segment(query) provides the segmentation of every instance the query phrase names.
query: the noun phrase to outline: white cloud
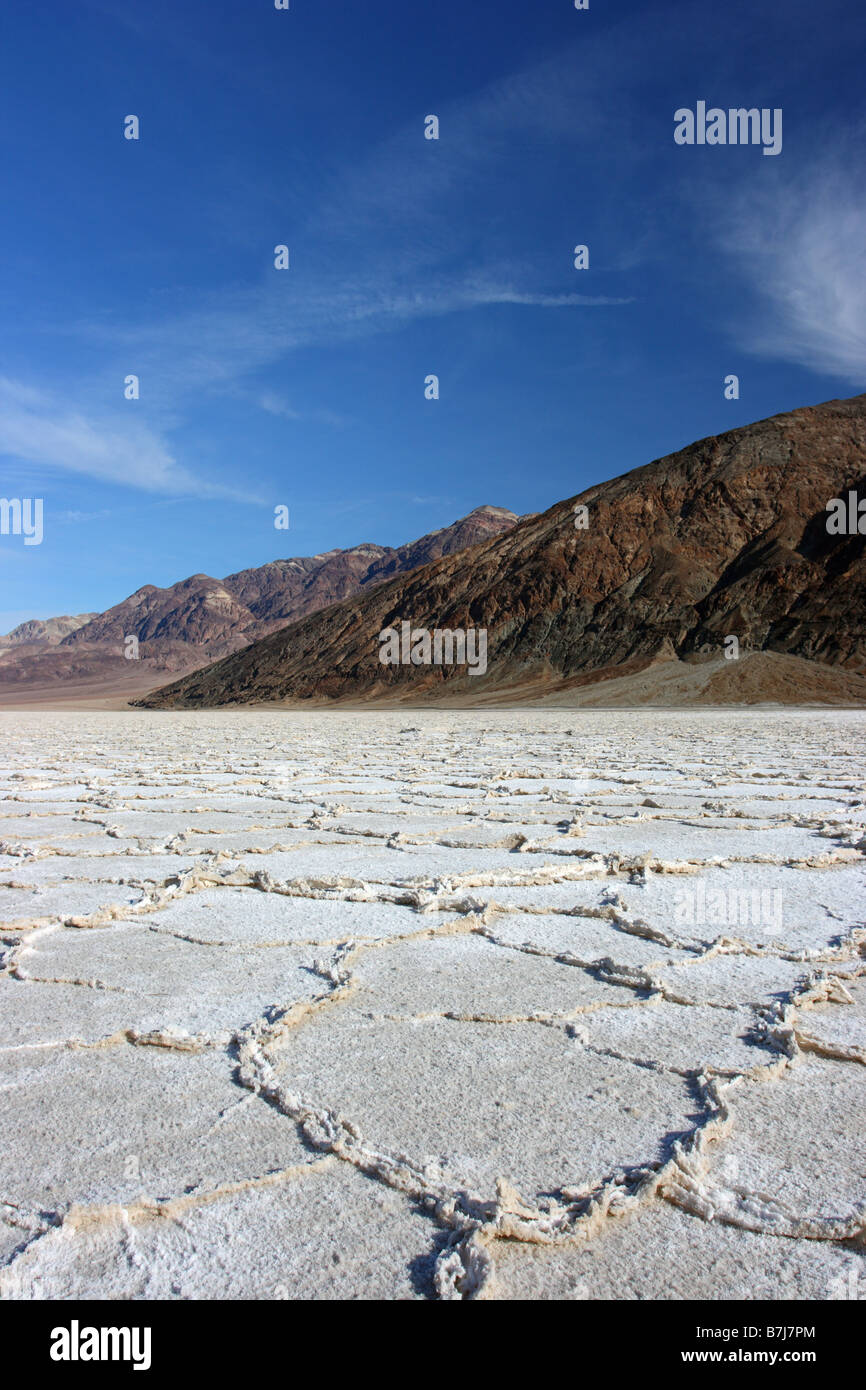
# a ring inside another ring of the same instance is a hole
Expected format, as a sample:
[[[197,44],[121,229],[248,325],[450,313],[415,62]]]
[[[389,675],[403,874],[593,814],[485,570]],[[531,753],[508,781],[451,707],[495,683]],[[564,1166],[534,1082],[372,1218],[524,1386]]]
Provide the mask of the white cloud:
[[[828,165],[826,160],[795,177],[781,178],[762,188],[756,179],[728,209],[718,229],[720,245],[733,255],[756,296],[756,310],[740,328],[740,334],[751,351],[797,364],[817,373],[841,376],[862,390],[866,388],[866,278],[863,267],[866,226],[866,182],[855,157],[850,162]]]
[[[423,108],[389,136],[330,173],[320,171],[302,196],[292,190],[292,205],[308,209],[289,237],[293,269],[281,273],[272,267],[272,244],[282,238],[263,236],[247,265],[253,279],[192,294],[169,316],[119,323],[109,317],[77,327],[91,338],[123,349],[150,383],[154,400],[181,405],[193,390],[232,390],[247,375],[269,366],[301,348],[389,331],[418,320],[500,305],[575,310],[628,303],[628,299],[560,292],[535,269],[505,256],[494,239],[478,246],[477,227],[486,225],[499,197],[507,208],[515,143],[530,139],[558,152],[568,141],[585,148],[589,130],[601,132],[623,152],[630,148],[628,114],[609,102],[603,63],[575,63],[586,44],[541,60],[441,107],[442,143],[423,140]],[[643,62],[643,47],[626,25],[619,39],[617,66],[622,87]],[[277,216],[269,186],[251,193],[265,225]],[[288,405],[275,409],[259,400],[261,407],[286,419],[315,418]],[[562,251],[563,276],[571,275],[567,244]]]
[[[265,390],[258,395],[258,405],[269,414],[294,422],[309,421],[325,424],[338,428],[344,427],[347,422],[345,418],[333,412],[327,410],[313,409],[298,411],[282,396],[276,392]]]
[[[564,307],[621,305],[634,302],[632,298],[627,298],[604,296],[590,296],[573,293],[559,294],[549,294],[525,292],[503,286],[496,286],[485,290],[479,289],[472,294],[467,301],[468,305],[511,304],[535,307]]]
[[[430,269],[422,273],[395,260],[393,264],[370,267],[365,276],[356,270],[324,293],[303,289],[276,270],[269,286],[221,292],[211,305],[195,308],[171,321],[120,329],[100,324],[98,334],[135,354],[135,359],[162,401],[177,400],[196,389],[237,390],[243,376],[273,364],[297,348],[355,338],[396,328],[416,320],[498,305],[514,305],[540,309],[575,309],[628,304],[632,299],[571,293],[553,294],[514,286],[512,267],[485,268],[483,280],[475,270],[453,278]],[[338,425],[346,422],[331,412],[298,410],[274,392],[255,397],[261,409],[290,420],[314,420]]]
[[[270,414],[293,421],[298,421],[302,419],[301,413],[292,408],[282,397],[272,391],[263,391],[259,398],[259,404],[262,409]]]
[[[97,421],[27,384],[0,377],[0,453],[19,460],[154,493],[176,495],[235,495],[226,489],[202,481],[177,462],[159,436],[139,421],[123,421],[115,415]]]

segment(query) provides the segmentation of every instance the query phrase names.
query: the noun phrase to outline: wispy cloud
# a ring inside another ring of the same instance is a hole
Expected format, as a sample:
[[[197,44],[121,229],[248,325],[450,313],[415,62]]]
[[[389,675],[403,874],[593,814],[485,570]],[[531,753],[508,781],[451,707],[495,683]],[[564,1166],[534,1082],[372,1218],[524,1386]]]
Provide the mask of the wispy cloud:
[[[86,476],[109,483],[130,486],[149,492],[174,495],[243,496],[198,478],[177,462],[159,435],[138,421],[123,421],[115,414],[96,419],[70,407],[48,393],[21,382],[0,377],[0,453],[21,461]]]
[[[488,241],[479,244],[478,227],[509,216],[513,194],[512,168],[518,151],[545,145],[558,160],[565,146],[585,147],[588,130],[599,130],[623,152],[631,148],[627,114],[608,101],[603,66],[574,61],[583,45],[486,84],[439,109],[442,135],[439,142],[423,140],[423,107],[365,154],[312,180],[301,198],[293,188],[290,205],[307,211],[284,236],[291,242],[291,270],[278,272],[271,265],[276,231],[247,259],[248,278],[189,295],[174,312],[119,322],[109,314],[77,327],[91,339],[120,348],[168,409],[194,391],[226,391],[297,350],[395,330],[417,320],[504,305],[540,310],[584,311],[632,302],[618,297],[562,292],[559,280],[513,251],[510,258]],[[260,191],[248,186],[245,202],[257,207],[262,228],[279,224],[274,188],[264,179]],[[617,64],[621,83],[644,61],[640,46],[626,28]],[[294,405],[273,412],[292,420]]]
[[[863,267],[866,220],[866,178],[853,151],[851,160],[828,163],[826,157],[802,173],[773,180],[772,185],[749,184],[738,199],[729,204],[718,225],[719,245],[736,258],[739,270],[748,279],[755,296],[755,310],[736,330],[744,345],[756,353],[791,362],[815,372],[840,376],[866,390],[866,278]]]
[[[493,179],[510,188],[511,140],[546,132],[553,145],[599,118],[593,91],[567,54],[560,54],[442,108],[444,138],[438,146],[423,139],[423,112],[359,159],[310,186],[305,201],[309,211],[292,236],[292,270],[281,273],[272,267],[270,243],[248,261],[248,279],[190,291],[169,313],[162,305],[136,319],[106,304],[86,323],[59,325],[56,331],[82,335],[108,357],[99,377],[69,382],[53,397],[22,382],[0,381],[0,452],[34,464],[168,496],[234,496],[230,489],[199,479],[169,440],[188,415],[188,402],[210,393],[243,397],[277,418],[342,427],[343,417],[256,387],[255,376],[299,349],[384,333],[417,320],[504,306],[544,312],[580,312],[630,302],[614,297],[563,292],[540,270],[477,245],[474,218],[462,215],[468,198],[483,212]],[[147,384],[150,415],[144,424],[122,409],[105,410],[106,388],[115,389],[118,359]],[[262,206],[272,206],[274,193],[263,180]]]
[[[266,412],[278,417],[293,421],[301,421],[302,413],[296,410],[282,397],[272,391],[264,391],[259,397],[259,405]]]
[[[334,412],[314,408],[303,410],[296,410],[285,397],[273,391],[265,390],[258,395],[258,404],[266,413],[294,422],[311,421],[342,428],[347,422],[345,418]]]
[[[467,307],[479,305],[509,304],[549,308],[562,308],[584,306],[600,306],[623,305],[634,302],[632,297],[593,296],[571,293],[557,294],[532,293],[503,286],[495,286],[486,291],[479,289],[468,298]]]
[[[323,291],[310,287],[302,288],[289,279],[290,273],[273,272],[273,282],[249,290],[222,291],[210,302],[164,323],[113,328],[103,323],[92,331],[120,348],[164,403],[179,401],[193,390],[237,390],[244,378],[277,362],[299,348],[338,342],[392,330],[418,319],[433,318],[498,305],[570,310],[630,304],[631,298],[547,292],[515,286],[512,268],[485,269],[483,281],[474,270],[453,278],[432,269],[414,274],[395,258],[393,264],[371,267],[364,277],[358,270]],[[281,407],[272,396],[268,405],[259,394],[259,407],[288,419],[320,419],[329,424],[342,421],[327,412],[298,411],[287,401]]]
[[[78,525],[106,519],[113,514],[107,507],[92,511],[84,511],[76,509],[67,509],[55,514],[53,518],[54,524],[65,525]]]

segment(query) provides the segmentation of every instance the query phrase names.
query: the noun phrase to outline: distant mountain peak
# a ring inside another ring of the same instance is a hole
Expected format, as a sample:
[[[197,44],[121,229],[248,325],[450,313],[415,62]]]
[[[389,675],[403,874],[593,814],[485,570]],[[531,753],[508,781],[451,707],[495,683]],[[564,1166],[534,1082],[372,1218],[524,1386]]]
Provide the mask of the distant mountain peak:
[[[534,698],[646,672],[722,660],[725,677],[708,685],[726,702],[766,697],[773,684],[788,703],[825,691],[828,698],[861,702],[866,685],[866,536],[829,534],[826,522],[829,499],[866,492],[866,399],[865,395],[790,412],[713,436],[504,527],[481,545],[455,553],[437,536],[438,555],[402,574],[391,559],[377,567],[389,580],[263,638],[253,645],[144,699],[148,707],[191,707],[260,702],[357,700],[494,702],[519,691]],[[383,666],[379,634],[404,626],[423,631],[484,629],[486,636],[485,673],[473,677],[466,665],[401,659]],[[493,522],[488,509],[478,508],[452,530]],[[726,660],[732,636],[742,657],[761,652],[779,661]]]
[[[0,683],[20,691],[30,682],[50,684],[53,671],[58,684],[68,681],[71,673],[127,672],[139,682],[150,661],[163,670],[190,670],[238,649],[288,623],[384,582],[393,574],[405,573],[438,557],[497,535],[514,523],[514,514],[502,508],[488,508],[396,549],[367,541],[347,549],[334,548],[311,557],[288,557],[220,578],[199,572],[164,588],[147,583],[104,613],[23,623],[7,639],[1,639]],[[129,636],[138,639],[141,664],[126,662],[124,654]],[[19,645],[27,650],[20,661],[13,649]]]
[[[65,615],[43,620],[37,619],[28,620],[15,627],[11,632],[0,638],[0,645],[9,647],[37,642],[55,645],[68,635],[99,615],[92,613],[85,613],[73,616]]]

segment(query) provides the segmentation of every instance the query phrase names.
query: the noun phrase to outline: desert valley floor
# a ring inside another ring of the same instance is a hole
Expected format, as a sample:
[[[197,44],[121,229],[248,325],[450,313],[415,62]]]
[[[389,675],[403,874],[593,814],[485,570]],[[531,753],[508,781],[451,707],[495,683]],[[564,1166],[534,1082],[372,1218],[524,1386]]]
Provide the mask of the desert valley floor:
[[[312,1298],[825,1299],[866,1297],[864,1106],[866,1047],[866,716],[851,711],[704,710],[700,712],[100,713],[3,712],[0,787],[0,1130],[0,1295],[9,1298]]]

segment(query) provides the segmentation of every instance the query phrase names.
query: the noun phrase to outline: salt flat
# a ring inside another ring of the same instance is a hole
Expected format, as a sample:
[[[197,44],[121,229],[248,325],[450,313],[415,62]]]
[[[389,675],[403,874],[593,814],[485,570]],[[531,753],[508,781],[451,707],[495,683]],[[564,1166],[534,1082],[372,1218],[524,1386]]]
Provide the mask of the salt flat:
[[[866,1045],[866,716],[852,711],[711,711],[0,713],[6,756],[0,780],[0,1127],[0,1293],[4,1298],[324,1298],[815,1299],[865,1297],[866,1163],[863,1146]]]

